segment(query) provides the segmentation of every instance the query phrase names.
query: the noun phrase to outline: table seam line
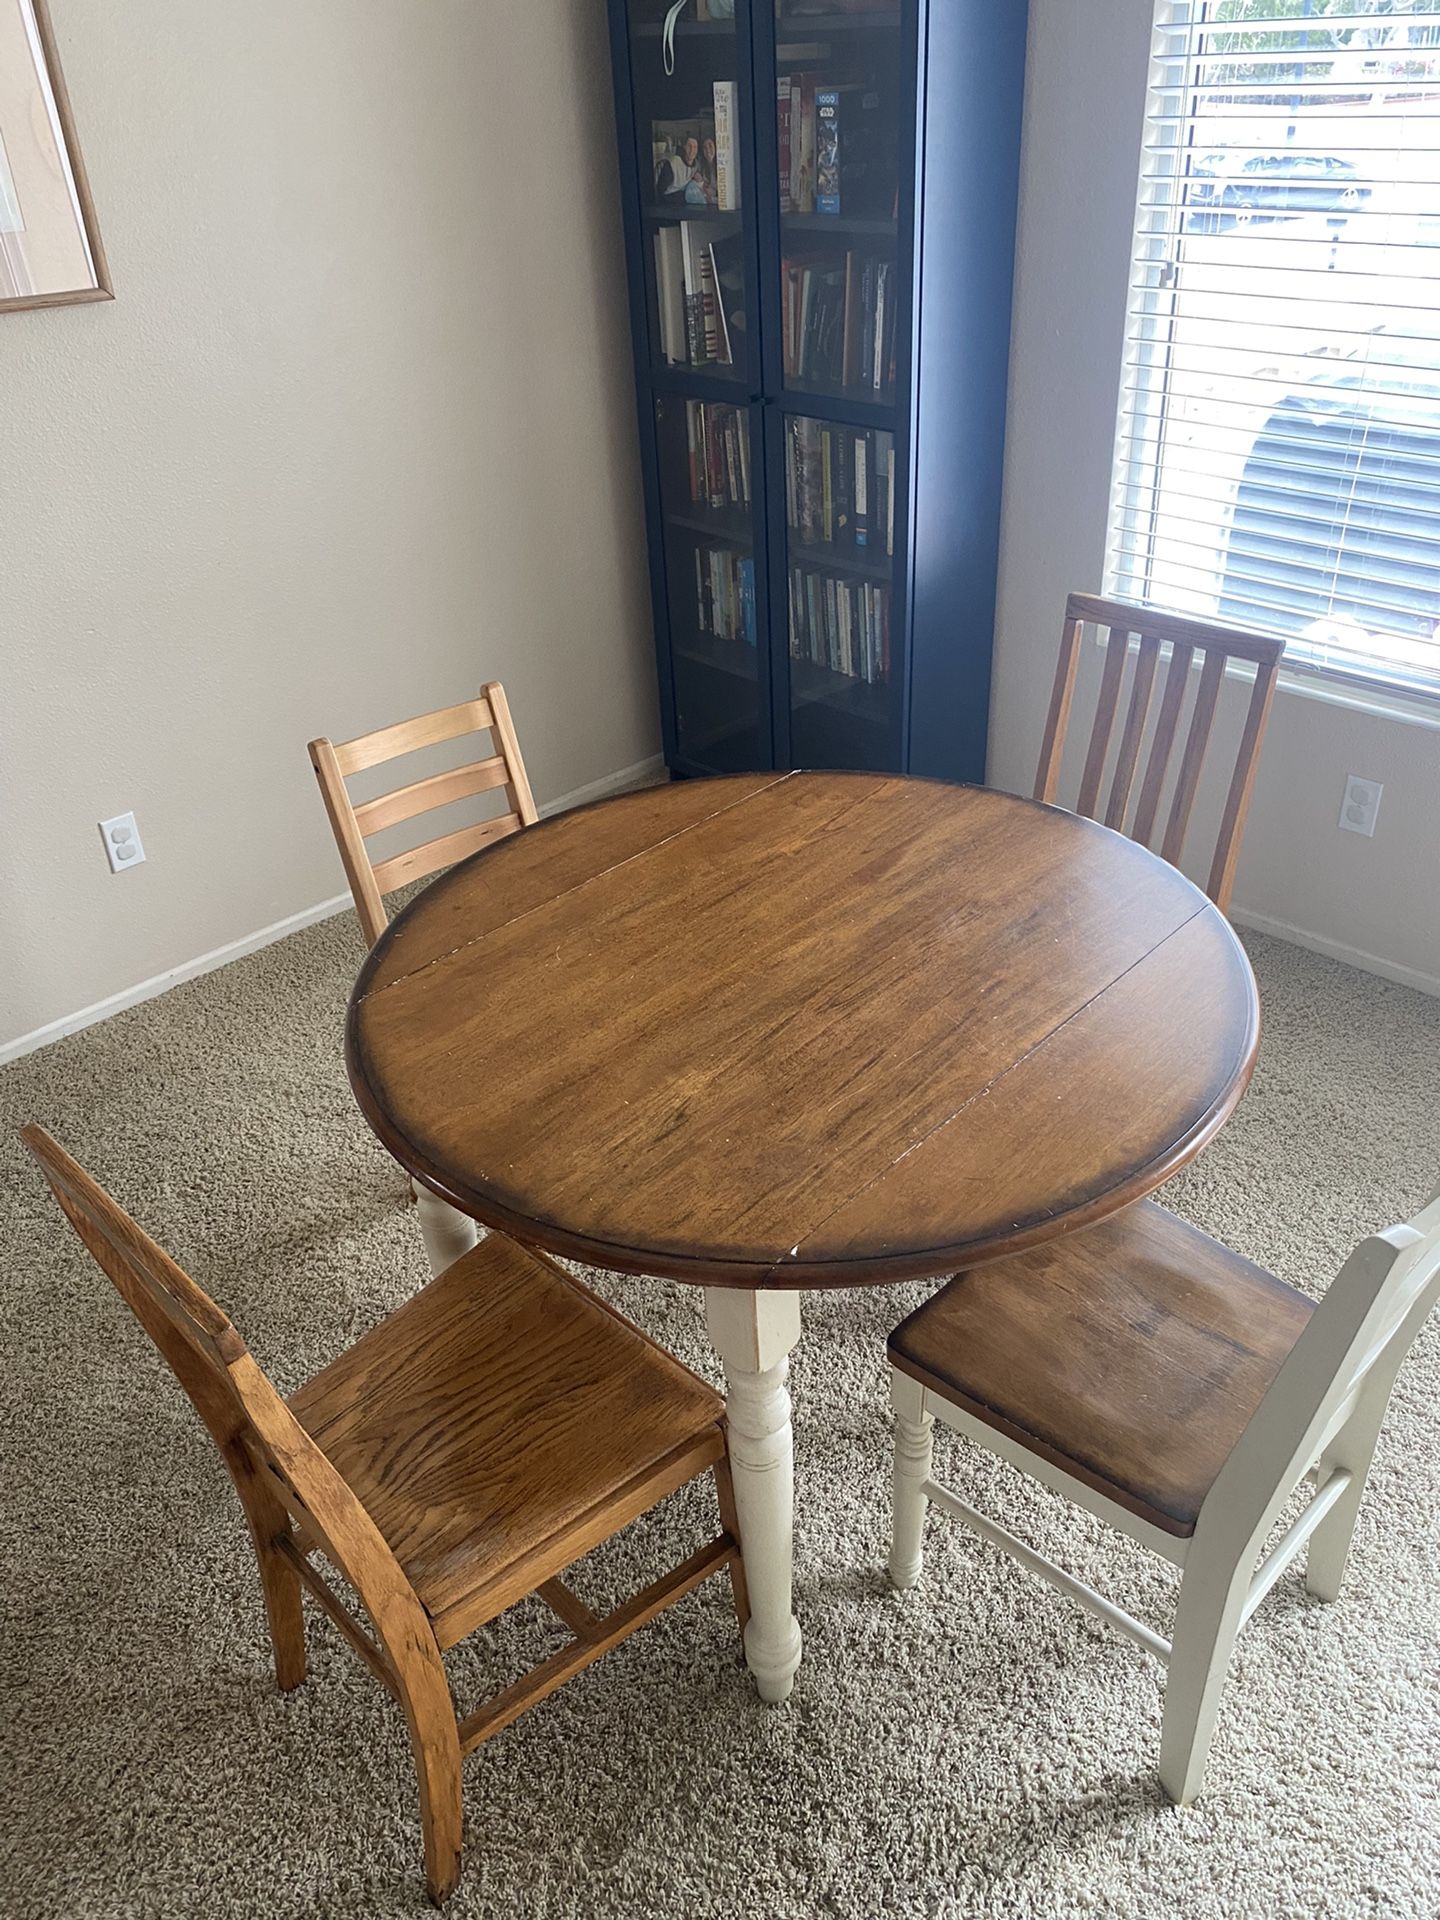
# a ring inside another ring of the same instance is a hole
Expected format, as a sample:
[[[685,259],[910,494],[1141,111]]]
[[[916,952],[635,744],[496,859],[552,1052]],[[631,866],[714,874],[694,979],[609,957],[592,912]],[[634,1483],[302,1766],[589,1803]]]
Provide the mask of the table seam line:
[[[795,1244],[789,1254],[774,1262],[758,1284],[761,1288],[773,1285],[776,1277],[790,1270],[788,1263],[797,1261],[798,1251],[840,1213],[889,1176],[906,1159],[921,1149],[1060,1033],[1134,971],[1213,906],[1204,901],[1195,911],[1074,1009],[1072,1013],[967,1098],[960,1105],[827,1212]]]

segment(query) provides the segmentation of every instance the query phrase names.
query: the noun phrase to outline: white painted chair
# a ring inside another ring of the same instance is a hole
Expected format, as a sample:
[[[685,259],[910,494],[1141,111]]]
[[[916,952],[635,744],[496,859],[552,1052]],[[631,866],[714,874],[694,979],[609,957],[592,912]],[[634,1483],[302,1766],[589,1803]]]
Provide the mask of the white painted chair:
[[[1154,1653],[1169,1666],[1158,1775],[1170,1798],[1185,1805],[1197,1796],[1235,1636],[1278,1577],[1307,1546],[1306,1588],[1326,1602],[1337,1598],[1377,1438],[1398,1369],[1440,1293],[1440,1188],[1415,1220],[1366,1239],[1348,1259],[1319,1306],[1149,1201],[1049,1246],[960,1275],[889,1337],[896,1428],[891,1579],[905,1589],[918,1580],[927,1507],[952,1514]],[[932,1424],[936,1417],[1183,1568],[1172,1643],[932,1479]],[[1314,1484],[1306,1507],[1260,1557],[1287,1502],[1307,1480]]]

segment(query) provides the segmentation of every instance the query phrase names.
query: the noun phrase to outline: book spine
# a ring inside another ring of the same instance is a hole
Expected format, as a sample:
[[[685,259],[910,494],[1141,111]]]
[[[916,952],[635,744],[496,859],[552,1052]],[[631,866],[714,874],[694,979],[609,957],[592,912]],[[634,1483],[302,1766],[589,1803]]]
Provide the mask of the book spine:
[[[779,75],[777,83],[777,131],[778,135],[780,212],[785,215],[794,211],[792,188],[792,137],[791,78],[787,75]]]
[[[701,499],[699,482],[700,476],[699,449],[702,430],[703,403],[686,400],[686,418],[689,490],[691,503],[699,503]]]
[[[868,475],[869,466],[868,433],[856,433],[854,444],[854,510],[853,514],[854,542],[857,549],[867,548],[869,536]]]
[[[817,215],[838,215],[842,212],[840,175],[841,155],[841,92],[835,88],[822,88],[815,92],[816,144],[815,167],[815,211]]]
[[[741,597],[745,640],[750,647],[758,648],[758,634],[756,610],[754,559],[746,556],[740,563]]]
[[[697,267],[700,292],[700,312],[705,363],[722,362],[729,357],[722,353],[720,330],[718,290],[711,251],[708,245],[699,245],[697,249]]]
[[[795,211],[801,214],[812,214],[815,210],[815,156],[816,152],[815,75],[807,72],[799,77],[799,139],[797,148],[794,129],[792,125],[792,148],[796,148],[798,161],[795,195]],[[795,97],[792,92],[792,114],[795,109]]]
[[[820,440],[821,504],[821,530],[823,541],[828,544],[834,540],[835,516],[835,506],[833,482],[833,434],[828,427],[822,428]]]
[[[739,181],[735,143],[736,105],[736,82],[729,80],[718,80],[713,83],[713,102],[716,150],[716,195],[718,208],[729,211],[738,210],[740,206]]]
[[[683,270],[684,304],[688,357],[691,365],[700,366],[706,364],[704,321],[704,302],[692,222],[681,222],[680,229]]]
[[[751,484],[749,418],[742,412],[737,414],[737,439],[741,489],[740,504],[748,508],[751,503]]]

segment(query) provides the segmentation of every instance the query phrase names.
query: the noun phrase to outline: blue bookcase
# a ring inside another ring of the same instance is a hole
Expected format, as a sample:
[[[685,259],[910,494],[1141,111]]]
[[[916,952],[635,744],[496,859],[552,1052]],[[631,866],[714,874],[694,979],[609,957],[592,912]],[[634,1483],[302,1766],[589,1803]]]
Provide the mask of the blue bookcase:
[[[665,757],[674,773],[699,774],[794,766],[896,770],[979,782],[985,768],[1027,0],[686,0],[609,0],[636,382]]]

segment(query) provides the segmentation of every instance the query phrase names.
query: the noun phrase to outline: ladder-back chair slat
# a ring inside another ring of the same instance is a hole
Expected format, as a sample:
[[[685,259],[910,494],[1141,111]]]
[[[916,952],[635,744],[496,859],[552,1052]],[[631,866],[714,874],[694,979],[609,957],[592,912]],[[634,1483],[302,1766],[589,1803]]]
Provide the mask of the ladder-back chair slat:
[[[1055,803],[1085,625],[1106,631],[1105,657],[1075,810],[1096,819],[1119,708],[1132,635],[1140,639],[1128,705],[1103,814],[1104,825],[1124,832],[1138,775],[1139,793],[1130,834],[1144,845],[1152,843],[1181,726],[1191,666],[1199,653],[1203,668],[1184,738],[1160,852],[1171,864],[1180,864],[1209,748],[1227,665],[1234,658],[1256,666],[1254,688],[1229,785],[1207,885],[1208,894],[1223,909],[1227,904],[1284,645],[1281,638],[1081,593],[1068,596],[1060,651],[1034,789],[1036,799]],[[1162,650],[1171,649],[1154,729],[1148,725]]]
[[[1143,845],[1150,845],[1162,792],[1177,736],[1180,712],[1187,689],[1193,650],[1189,645],[1175,644],[1166,671],[1165,685],[1132,830],[1133,837]]]
[[[1078,617],[1072,617],[1067,613],[1042,746],[1040,770],[1034,797],[1048,804],[1053,803],[1058,785],[1063,744],[1067,729],[1077,670],[1083,623]]]
[[[1080,786],[1077,807],[1082,814],[1095,818],[1103,773],[1117,710],[1123,675],[1128,655],[1129,630],[1113,626],[1108,639],[1096,713]]]
[[[323,737],[309,743],[309,752],[366,940],[373,945],[389,922],[383,895],[405,882],[426,877],[539,819],[503,686],[490,681],[480,697],[385,727],[338,745]],[[418,779],[356,805],[350,798],[346,778],[412,752],[479,731],[489,731],[494,753],[478,761]],[[461,829],[374,863],[365,842],[380,832],[454,802],[504,788],[508,811],[476,826]]]
[[[1162,856],[1173,864],[1179,864],[1198,788],[1200,775],[1209,743],[1225,667],[1224,655],[1217,651],[1206,651],[1161,850]]]
[[[407,753],[438,744],[467,733],[489,729],[493,719],[488,699],[481,697],[386,726],[338,745],[335,751],[341,771],[346,777]]]
[[[485,760],[427,777],[356,806],[355,817],[362,835],[368,837],[422,813],[505,784],[509,776],[504,756],[496,755]]]
[[[373,870],[377,886],[383,894],[416,879],[425,877],[466,857],[494,841],[506,837],[519,829],[521,822],[513,812],[468,828],[461,829],[380,863]]]
[[[1122,831],[1149,712],[1160,648],[1159,640],[1150,634],[1141,638],[1125,725],[1122,735],[1105,818],[1105,825]]]

